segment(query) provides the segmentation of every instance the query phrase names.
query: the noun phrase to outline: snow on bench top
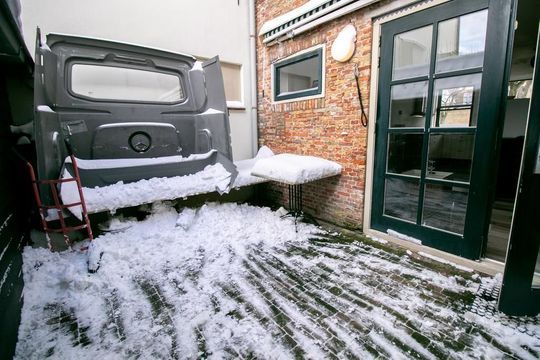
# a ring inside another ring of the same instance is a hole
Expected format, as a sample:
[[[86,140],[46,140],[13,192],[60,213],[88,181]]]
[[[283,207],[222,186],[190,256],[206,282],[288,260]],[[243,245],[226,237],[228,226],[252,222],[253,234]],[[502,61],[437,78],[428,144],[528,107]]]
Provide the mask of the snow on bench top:
[[[274,156],[273,151],[269,148],[263,145],[259,150],[255,158],[237,161],[235,162],[238,172],[237,178],[235,179],[234,188],[238,188],[255,184],[260,183],[268,182],[269,180],[264,178],[252,175],[252,170],[256,163],[263,159],[268,158]]]
[[[153,178],[125,184],[121,182],[106,186],[92,188],[82,187],[88,213],[94,213],[104,211],[113,211],[117,209],[151,203],[156,201],[169,200],[213,192],[227,192],[227,187],[229,183],[231,174],[220,164],[207,166],[203,171],[194,174],[164,178]],[[256,162],[266,157],[273,156],[273,152],[268,147],[262,147],[255,158],[235,162],[238,170],[238,175],[232,187],[237,188],[267,181],[269,180],[251,175],[251,170]],[[175,156],[157,159],[133,159],[89,160],[77,159],[78,168],[94,169],[114,167],[119,165],[130,166],[141,165],[141,161],[152,165],[156,161],[165,162],[179,159]],[[63,183],[60,193],[63,203],[74,203],[80,201],[75,182]],[[81,219],[81,207],[75,207],[70,209],[75,216]],[[202,158],[210,156],[212,152],[205,154],[193,155],[186,159]],[[72,178],[72,174],[65,169],[61,178]]]
[[[342,169],[341,165],[332,161],[317,157],[291,154],[285,153],[262,159],[256,162],[251,172],[252,175],[287,184],[294,185],[302,184],[328,177],[340,174]]]

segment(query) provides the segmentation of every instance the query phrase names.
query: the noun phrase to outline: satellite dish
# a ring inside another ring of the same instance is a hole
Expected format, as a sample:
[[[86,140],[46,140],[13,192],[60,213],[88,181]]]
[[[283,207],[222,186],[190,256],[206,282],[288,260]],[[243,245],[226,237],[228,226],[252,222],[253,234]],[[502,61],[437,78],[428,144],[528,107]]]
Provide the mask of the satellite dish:
[[[342,29],[334,41],[331,50],[331,54],[334,59],[339,62],[345,62],[349,60],[352,56],[355,49],[356,31],[355,27],[351,23]]]

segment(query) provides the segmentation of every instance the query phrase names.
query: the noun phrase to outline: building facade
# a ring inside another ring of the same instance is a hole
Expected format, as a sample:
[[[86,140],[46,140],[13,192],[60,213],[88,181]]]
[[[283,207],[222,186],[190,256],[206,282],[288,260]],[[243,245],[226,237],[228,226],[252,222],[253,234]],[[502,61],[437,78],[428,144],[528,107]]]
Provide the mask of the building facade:
[[[472,0],[385,1],[365,0],[285,0],[275,1],[259,0],[256,5],[259,142],[276,151],[318,156],[338,162],[344,167],[340,176],[304,185],[304,208],[317,218],[403,244],[459,261],[464,258],[475,260],[491,273],[506,272],[503,294],[520,293],[514,297],[501,296],[501,309],[522,299],[521,312],[537,313],[540,293],[540,239],[527,217],[535,203],[528,202],[539,180],[533,162],[538,160],[534,86],[539,14],[533,1]],[[272,197],[285,204],[286,189],[272,184]]]
[[[339,178],[326,179],[304,186],[304,206],[317,217],[350,228],[362,228],[367,146],[367,127],[362,126],[361,113],[354,73],[358,66],[360,90],[364,98],[365,112],[369,113],[369,94],[371,59],[372,33],[371,10],[381,5],[376,5],[341,17],[291,39],[268,46],[263,43],[265,37],[259,36],[257,40],[258,108],[258,120],[260,144],[268,146],[277,153],[286,152],[323,157],[337,162],[344,168]],[[324,68],[323,94],[306,98],[275,101],[273,93],[273,64],[301,52],[316,47],[322,48]],[[357,30],[356,49],[353,57],[347,63],[340,63],[331,57],[331,45],[341,29],[349,24],[353,24]],[[257,32],[261,33],[261,28],[266,22],[295,9],[309,2],[294,0],[266,1],[257,1]],[[284,193],[283,188],[274,188],[278,197]]]

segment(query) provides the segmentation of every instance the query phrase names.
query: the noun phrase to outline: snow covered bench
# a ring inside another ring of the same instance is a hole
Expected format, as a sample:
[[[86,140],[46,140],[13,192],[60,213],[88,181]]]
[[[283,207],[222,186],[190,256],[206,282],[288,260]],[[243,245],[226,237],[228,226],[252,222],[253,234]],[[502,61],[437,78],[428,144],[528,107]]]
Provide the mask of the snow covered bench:
[[[296,218],[300,216],[305,217],[303,212],[302,193],[302,185],[306,183],[341,174],[342,167],[338,163],[317,157],[291,154],[285,153],[262,159],[256,162],[252,169],[251,174],[258,177],[274,181],[288,185],[289,197],[289,214]]]
[[[318,157],[299,155],[285,153],[261,159],[254,164],[251,175],[278,182],[290,185],[300,185],[306,183],[341,174],[342,167],[338,163]]]

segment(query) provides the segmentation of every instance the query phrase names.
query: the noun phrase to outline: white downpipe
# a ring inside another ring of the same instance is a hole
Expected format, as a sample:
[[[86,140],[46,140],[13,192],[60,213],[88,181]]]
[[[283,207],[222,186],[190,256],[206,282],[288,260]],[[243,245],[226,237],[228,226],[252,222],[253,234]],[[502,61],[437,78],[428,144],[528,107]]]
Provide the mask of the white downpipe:
[[[256,25],[255,0],[248,0],[249,24],[249,41],[250,61],[249,65],[250,75],[250,109],[251,129],[252,151],[252,156],[256,156],[258,149],[258,128],[257,105],[257,85],[256,40]]]

